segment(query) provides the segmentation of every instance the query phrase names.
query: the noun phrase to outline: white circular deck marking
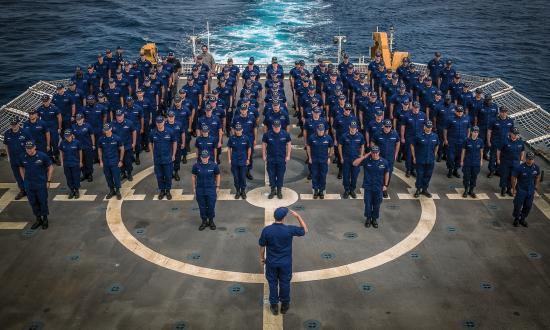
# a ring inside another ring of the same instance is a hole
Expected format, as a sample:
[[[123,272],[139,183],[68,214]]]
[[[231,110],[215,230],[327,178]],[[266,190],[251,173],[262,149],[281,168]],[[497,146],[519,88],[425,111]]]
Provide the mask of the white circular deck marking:
[[[106,220],[111,231],[117,240],[130,251],[146,260],[159,266],[189,275],[215,280],[234,282],[263,284],[265,280],[264,273],[252,273],[227,271],[193,265],[182,261],[170,258],[146,246],[134,237],[127,229],[122,220],[122,200],[110,199],[106,212]],[[365,271],[396,259],[414,248],[427,237],[435,225],[436,217],[436,209],[434,201],[422,196],[419,200],[422,209],[420,219],[417,225],[409,235],[392,247],[376,255],[359,261],[336,267],[309,271],[294,272],[292,282],[301,282],[321,280],[345,276]],[[289,206],[298,200],[298,195],[290,189],[284,189],[284,199],[280,200],[276,199],[269,200],[264,195],[268,188],[263,187],[252,190],[250,203],[269,211],[279,206]],[[127,192],[153,172],[153,166],[135,174],[133,182],[125,182],[122,188]],[[406,177],[400,169],[394,169],[394,174],[410,186],[414,187],[414,181]],[[187,159],[193,159],[196,155],[190,155]],[[265,197],[265,201],[260,200]]]

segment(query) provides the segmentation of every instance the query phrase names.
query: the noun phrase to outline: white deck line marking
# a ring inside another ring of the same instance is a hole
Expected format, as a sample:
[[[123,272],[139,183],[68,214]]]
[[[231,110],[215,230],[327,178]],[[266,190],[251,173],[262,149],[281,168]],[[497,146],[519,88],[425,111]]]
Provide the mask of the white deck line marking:
[[[490,199],[488,195],[485,193],[476,193],[476,197],[475,199],[468,195],[468,196],[469,197],[465,198],[461,195],[464,193],[464,188],[456,188],[454,189],[458,192],[455,194],[446,194],[447,198],[453,200],[466,200],[473,201],[482,200],[486,200]]]
[[[362,188],[359,189],[360,193],[355,195],[357,195],[357,200],[363,200],[364,198],[364,189]],[[388,197],[383,197],[383,200],[390,200],[391,198],[388,194]],[[350,200],[354,200],[353,198],[349,197]]]
[[[234,194],[231,193],[231,189],[220,189],[219,194],[218,192],[217,199],[219,200],[228,201],[238,201],[242,199],[237,199],[237,200],[234,198]]]
[[[68,199],[68,195],[67,194],[59,195],[54,196],[53,201],[58,201],[79,202],[92,202],[96,200],[97,195],[87,195],[85,194],[87,190],[85,189],[81,189],[79,190],[80,196],[78,199]]]
[[[13,188],[18,189],[17,183],[0,183],[0,189],[8,189]],[[54,189],[59,187],[60,185],[61,184],[57,182],[54,182],[50,183],[50,189]]]
[[[25,228],[28,222],[0,222],[0,230],[20,230]]]
[[[16,184],[15,183],[15,188],[10,188],[4,193],[0,199],[0,213],[12,202],[19,191]]]
[[[501,194],[499,193],[494,193],[497,198],[497,199],[506,200],[512,200],[515,198],[511,196],[510,197],[507,193],[505,196],[501,196]],[[534,197],[537,198],[542,197],[537,193],[539,192],[535,192],[535,193]]]
[[[541,197],[536,197],[535,195],[534,202],[535,206],[545,215],[547,219],[550,219],[550,205]]]
[[[418,200],[426,199],[430,200],[431,199],[435,200],[440,199],[439,195],[435,193],[432,193],[432,198],[429,198],[425,196],[421,195],[419,196],[421,197],[416,198],[413,196],[416,190],[415,188],[408,188],[409,194],[401,193],[399,193],[397,194],[399,199],[407,200],[411,200],[420,199]]]
[[[263,330],[272,330],[283,329],[283,315],[279,313],[277,316],[273,315],[270,310],[269,295],[269,287],[265,276],[263,276]],[[266,207],[264,213],[264,226],[267,226],[274,222],[273,214],[275,209],[273,208]],[[265,274],[265,267],[261,267],[264,274]]]

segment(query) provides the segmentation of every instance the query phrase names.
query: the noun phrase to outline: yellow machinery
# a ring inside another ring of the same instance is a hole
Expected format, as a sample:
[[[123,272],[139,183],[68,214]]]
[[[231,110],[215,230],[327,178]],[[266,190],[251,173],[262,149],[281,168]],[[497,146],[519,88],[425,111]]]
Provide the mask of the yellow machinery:
[[[145,54],[146,59],[150,61],[153,65],[156,65],[158,61],[158,50],[155,43],[148,43],[141,47],[140,54]]]
[[[402,61],[405,57],[409,57],[409,52],[394,51],[392,55],[389,46],[387,32],[373,32],[373,36],[374,46],[370,48],[370,54],[371,58],[374,58],[377,51],[380,51],[382,55],[382,58],[387,68],[392,68],[393,72],[401,65]]]

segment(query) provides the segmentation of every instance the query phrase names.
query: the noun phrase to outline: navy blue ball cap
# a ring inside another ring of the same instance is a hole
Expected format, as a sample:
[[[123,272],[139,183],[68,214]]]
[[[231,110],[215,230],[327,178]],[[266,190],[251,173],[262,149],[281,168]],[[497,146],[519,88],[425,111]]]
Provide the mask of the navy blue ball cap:
[[[530,160],[534,160],[535,159],[535,155],[532,151],[528,151],[526,154],[526,159]]]
[[[46,94],[44,94],[41,98],[42,101],[44,102],[50,100],[50,96]]]
[[[209,102],[216,102],[217,100],[218,99],[214,96],[212,94],[209,98]]]
[[[84,117],[83,113],[80,112],[76,114],[75,117],[77,120],[84,118]]]
[[[375,91],[371,91],[369,95],[371,97],[377,97],[377,93]]]
[[[392,127],[392,123],[391,120],[387,119],[385,119],[383,125],[386,127]]]
[[[16,117],[12,117],[10,120],[10,125],[14,126],[19,124],[19,123]]]
[[[438,51],[436,51],[435,54],[436,57],[441,57],[441,53]]]
[[[34,141],[30,140],[25,143],[25,148],[27,149],[31,149],[35,147],[35,145]]]
[[[442,92],[439,90],[437,90],[436,95],[441,96],[442,96]]]
[[[403,100],[402,103],[403,104],[409,104],[410,102],[411,101],[407,98]]]
[[[66,137],[72,135],[72,131],[71,129],[67,129],[65,130],[64,131],[64,136]]]
[[[462,78],[461,77],[460,73],[456,73],[454,76],[455,80],[456,79]]]
[[[200,154],[201,158],[208,158],[210,156],[209,151],[205,149],[206,150],[202,150]]]
[[[70,82],[69,80],[68,86],[72,86],[76,85],[76,84],[72,79]]]
[[[116,110],[116,116],[120,116],[125,114],[124,113],[121,109],[117,109],[119,110]]]
[[[464,108],[462,106],[458,106],[456,109],[456,112],[464,112]]]
[[[452,60],[448,59],[446,62],[447,66],[448,65],[452,64]]]
[[[64,87],[65,86],[61,83],[58,83],[56,86],[57,89],[60,90],[58,89],[63,89]]]
[[[382,110],[378,110],[375,115],[378,116],[383,116],[384,115],[384,111]]]
[[[178,103],[183,100],[182,99],[179,95],[178,96],[177,94],[174,98],[174,102]]]
[[[318,131],[324,131],[325,129],[325,125],[322,123],[318,125],[317,128]]]
[[[126,99],[127,103],[128,102],[134,101],[134,100],[131,96],[127,96]]]
[[[433,126],[433,125],[432,121],[428,121],[430,120],[426,121],[424,126],[428,128],[432,128]]]
[[[360,73],[360,78],[361,80],[366,78],[366,75],[364,73]]]
[[[281,127],[281,122],[279,120],[275,120],[273,123],[273,127]]]
[[[429,76],[425,78],[425,81],[432,81],[432,78]]]
[[[27,112],[30,114],[37,114],[37,112],[38,114],[37,109],[31,109]]]
[[[508,108],[504,106],[502,106],[499,108],[499,112],[508,112]]]
[[[314,107],[312,110],[313,113],[321,113],[321,111],[320,107]]]
[[[234,126],[234,129],[237,131],[241,131],[243,128],[241,124],[237,122]]]
[[[331,71],[330,76],[332,76],[336,77],[338,74],[336,72],[332,72]]]
[[[418,101],[414,101],[413,103],[413,107],[415,108],[419,108],[420,107],[420,103]]]
[[[250,63],[254,63],[255,60],[254,57],[250,57],[248,61]]]
[[[304,60],[300,60],[299,63],[301,65],[305,65],[305,61]]]
[[[356,121],[351,121],[349,127],[352,128],[357,128],[358,126]]]
[[[352,105],[350,103],[346,103],[344,107],[344,110],[350,110],[352,109]]]
[[[344,100],[347,98],[343,95],[340,95],[338,99],[340,100]]]
[[[371,153],[378,153],[380,152],[380,148],[377,146],[375,145],[371,147]]]
[[[287,207],[278,207],[274,212],[274,218],[279,221],[285,218],[289,211]]]
[[[480,130],[478,126],[473,126],[472,129],[473,132],[479,132]]]
[[[104,93],[100,92],[97,94],[98,98],[102,98],[105,97]]]
[[[94,101],[95,99],[94,95],[91,94],[87,96],[86,99],[88,101]]]
[[[481,88],[476,88],[475,91],[476,94],[482,94],[483,92]]]
[[[107,131],[111,130],[111,125],[109,123],[105,123],[103,126],[103,131]]]
[[[512,134],[516,135],[520,133],[519,128],[517,127],[513,127],[511,131]]]
[[[172,51],[171,50],[168,54],[168,56],[174,56],[174,52]]]
[[[155,120],[156,123],[162,123],[164,122],[164,118],[161,116],[157,116]]]
[[[243,103],[240,105],[240,110],[248,110],[248,105]]]
[[[445,97],[446,100],[451,100],[452,98],[450,94],[446,94]]]
[[[109,78],[109,83],[115,83],[115,82],[114,78]]]
[[[307,89],[311,90],[315,90],[317,88],[313,85],[311,85],[307,87],[309,88]]]
[[[168,111],[167,115],[169,116],[167,117],[175,117],[175,112],[173,110],[169,110],[171,111]]]
[[[402,82],[399,86],[400,89],[406,89],[406,85],[403,83]]]
[[[202,125],[201,130],[203,132],[209,132],[209,127],[206,125]]]

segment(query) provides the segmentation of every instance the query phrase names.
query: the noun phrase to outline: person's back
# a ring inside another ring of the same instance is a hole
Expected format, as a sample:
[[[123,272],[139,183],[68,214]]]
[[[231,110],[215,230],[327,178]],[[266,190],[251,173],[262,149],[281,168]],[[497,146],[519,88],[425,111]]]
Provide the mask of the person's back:
[[[274,211],[275,222],[263,229],[259,239],[260,251],[260,261],[263,266],[265,263],[265,272],[266,278],[269,284],[270,293],[269,298],[270,304],[270,308],[273,314],[277,315],[279,311],[278,303],[281,302],[281,313],[284,314],[289,309],[290,297],[290,283],[292,276],[292,241],[294,236],[304,236],[308,231],[307,226],[299,214],[293,211],[289,211],[296,218],[300,226],[287,225],[282,223],[290,209],[281,206]]]

